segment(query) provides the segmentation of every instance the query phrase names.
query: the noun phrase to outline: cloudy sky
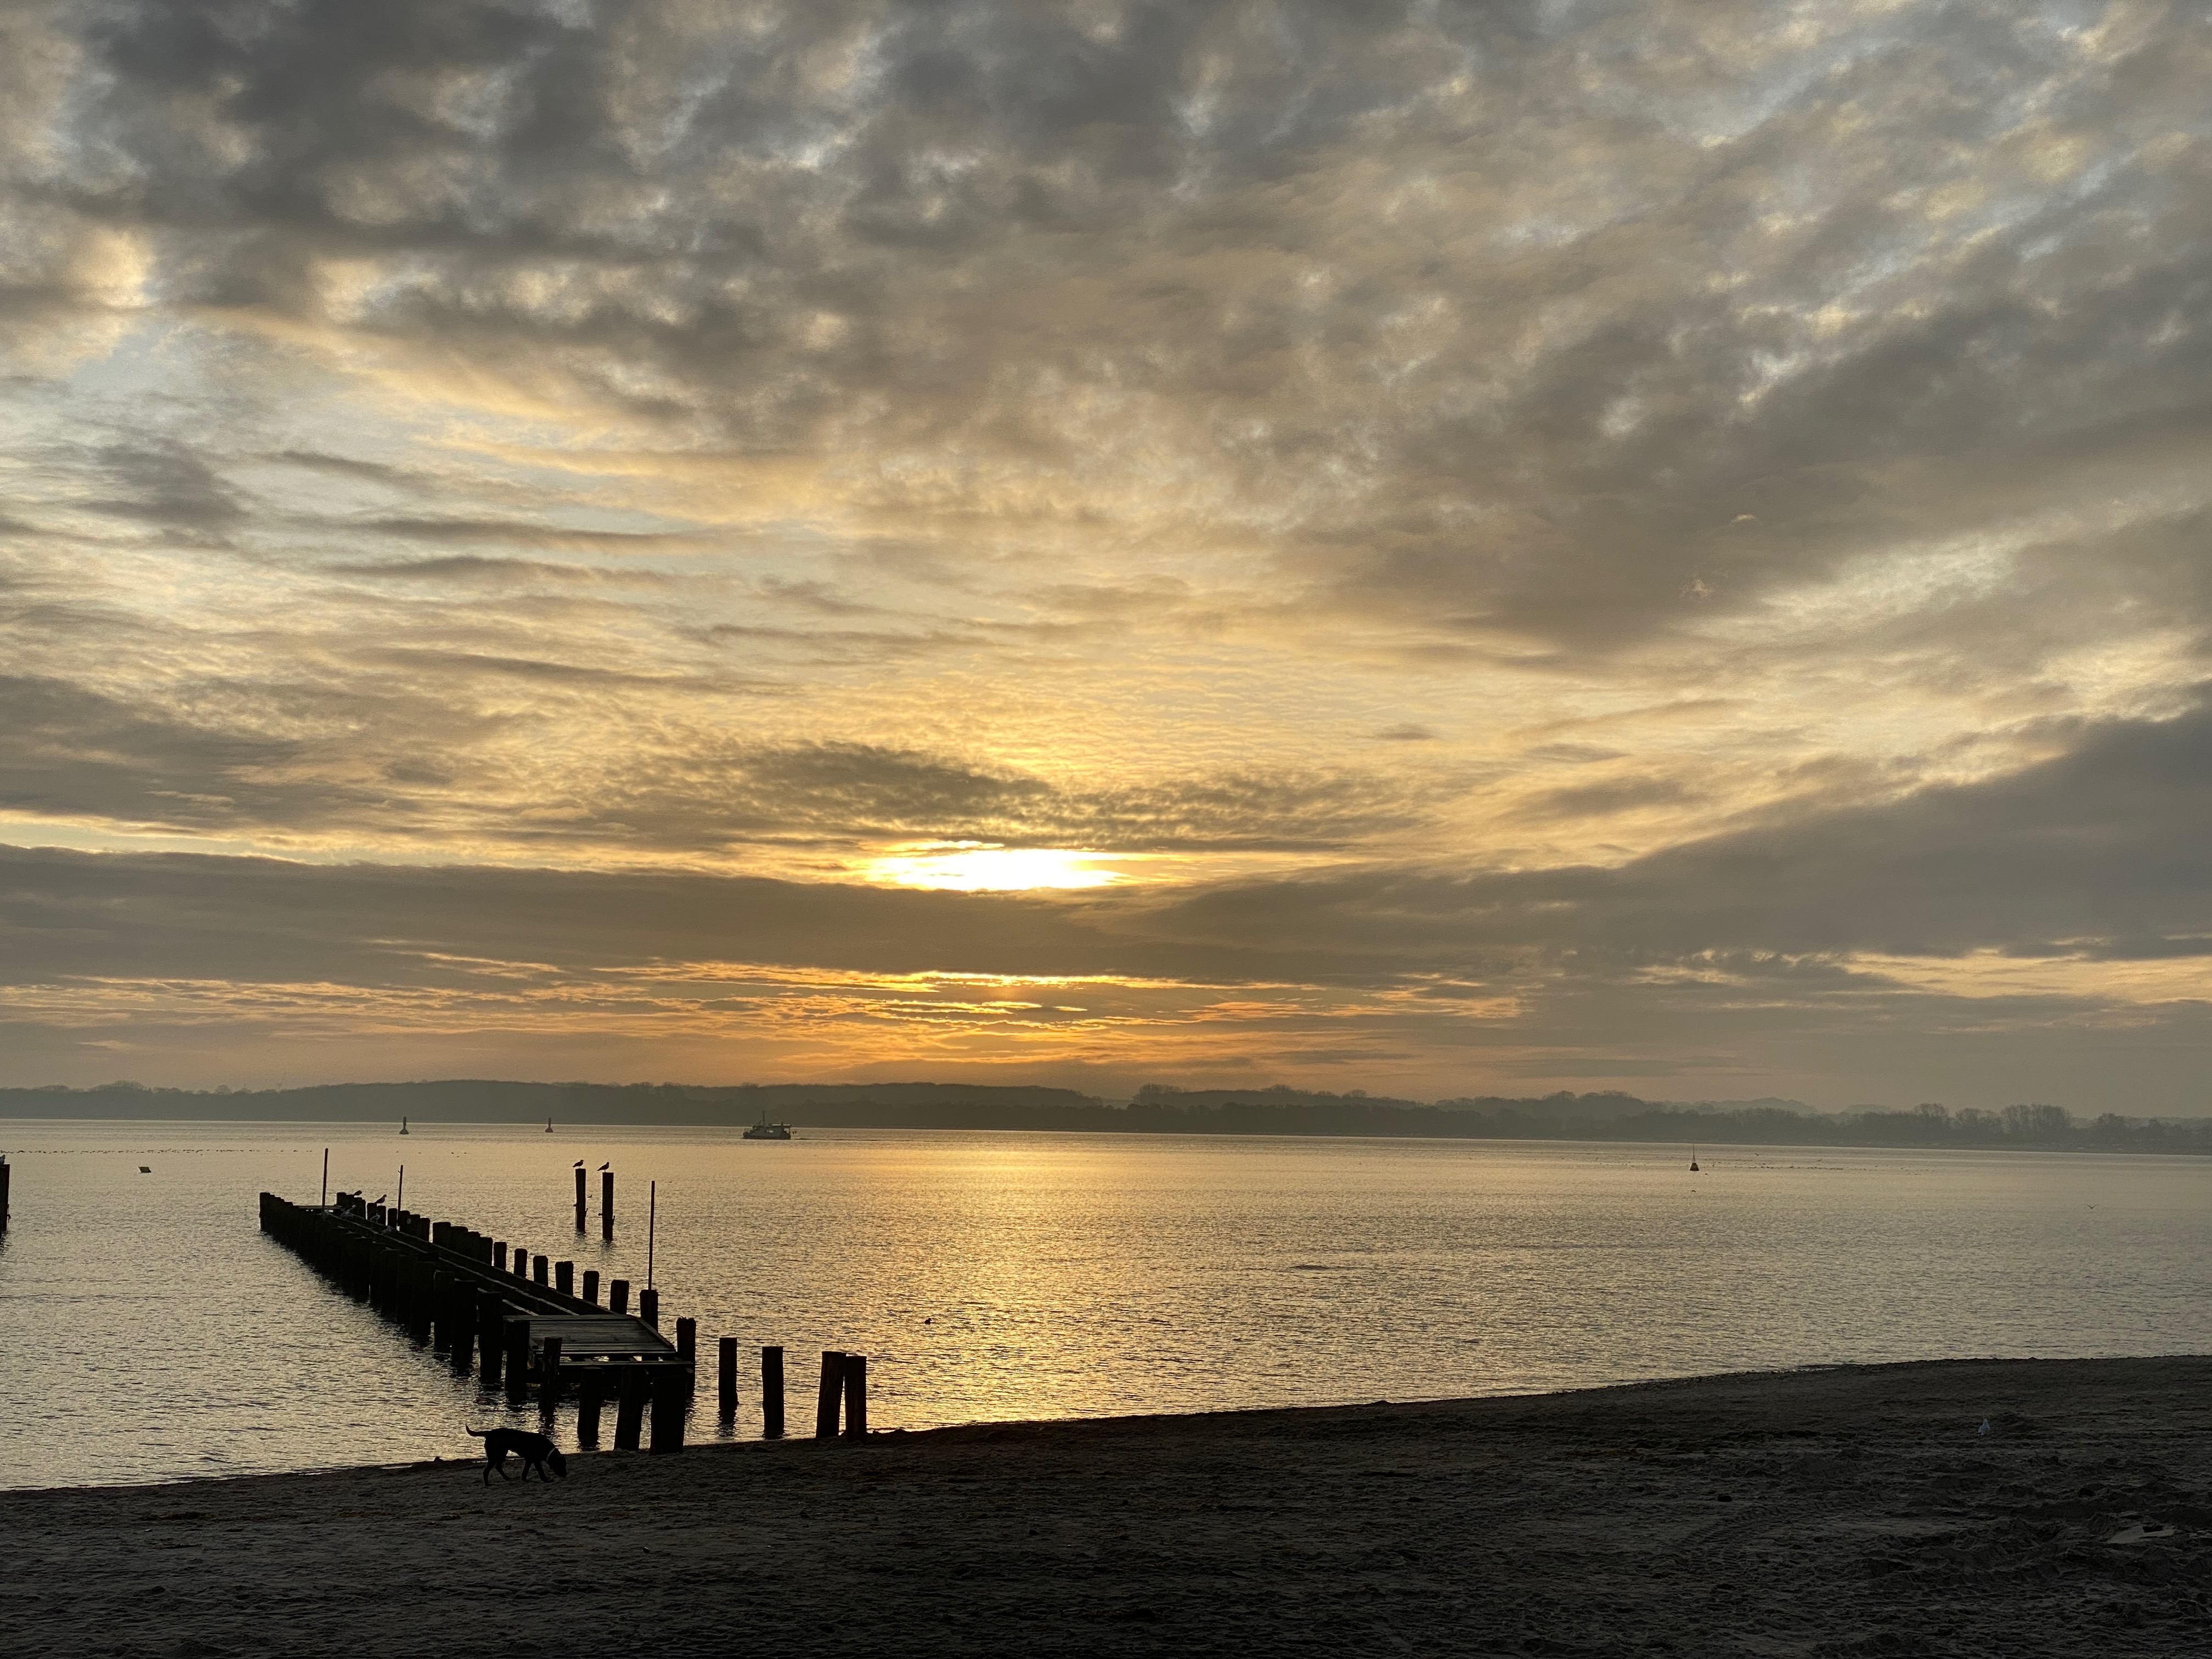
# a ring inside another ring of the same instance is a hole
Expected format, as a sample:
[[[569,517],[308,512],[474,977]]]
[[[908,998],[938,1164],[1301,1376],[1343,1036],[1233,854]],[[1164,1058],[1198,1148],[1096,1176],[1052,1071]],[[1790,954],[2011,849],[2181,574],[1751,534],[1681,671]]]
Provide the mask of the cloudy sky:
[[[0,46],[0,1082],[247,1084],[439,1075],[710,1080],[915,1077],[1078,1085],[1284,1083],[1435,1096],[1622,1087],[1649,1096],[2212,1110],[2212,15],[2203,3],[1905,0],[1230,3],[356,0],[3,3]]]

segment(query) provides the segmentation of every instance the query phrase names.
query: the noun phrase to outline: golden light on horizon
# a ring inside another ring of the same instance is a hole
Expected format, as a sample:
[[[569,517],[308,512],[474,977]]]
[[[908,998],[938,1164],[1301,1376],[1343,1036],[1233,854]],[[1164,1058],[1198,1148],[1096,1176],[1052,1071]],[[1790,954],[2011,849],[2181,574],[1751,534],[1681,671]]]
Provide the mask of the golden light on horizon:
[[[871,878],[903,886],[955,891],[1007,891],[1091,889],[1125,884],[1137,878],[1127,872],[1105,866],[1127,862],[1126,859],[1079,849],[1011,848],[978,842],[921,842],[897,848],[869,860],[863,869]]]

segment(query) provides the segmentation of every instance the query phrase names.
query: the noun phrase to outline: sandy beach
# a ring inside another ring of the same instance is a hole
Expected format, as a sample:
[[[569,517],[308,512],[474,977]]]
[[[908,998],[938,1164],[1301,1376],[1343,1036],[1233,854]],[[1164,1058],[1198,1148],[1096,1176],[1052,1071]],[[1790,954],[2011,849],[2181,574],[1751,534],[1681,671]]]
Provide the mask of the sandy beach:
[[[566,1482],[484,1485],[461,1434],[446,1463],[136,1487],[9,1493],[0,1503],[0,1650],[11,1655],[491,1654],[599,1651],[1020,1654],[2156,1655],[2212,1652],[2212,1358],[1951,1362],[1721,1377],[1533,1397],[963,1428],[819,1446],[807,1440],[574,1458]]]

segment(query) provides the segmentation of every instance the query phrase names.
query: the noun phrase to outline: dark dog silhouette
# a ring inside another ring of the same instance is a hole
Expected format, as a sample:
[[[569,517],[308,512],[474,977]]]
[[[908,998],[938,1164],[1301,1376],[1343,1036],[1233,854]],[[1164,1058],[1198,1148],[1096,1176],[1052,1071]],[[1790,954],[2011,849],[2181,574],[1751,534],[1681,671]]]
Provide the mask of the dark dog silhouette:
[[[546,1468],[566,1480],[566,1461],[551,1439],[544,1435],[513,1428],[496,1428],[489,1430],[469,1429],[467,1432],[483,1440],[487,1461],[483,1483],[488,1485],[490,1474],[496,1469],[504,1480],[510,1480],[505,1464],[510,1451],[520,1458],[524,1467],[523,1479],[526,1481],[533,1468],[542,1480],[550,1480]]]

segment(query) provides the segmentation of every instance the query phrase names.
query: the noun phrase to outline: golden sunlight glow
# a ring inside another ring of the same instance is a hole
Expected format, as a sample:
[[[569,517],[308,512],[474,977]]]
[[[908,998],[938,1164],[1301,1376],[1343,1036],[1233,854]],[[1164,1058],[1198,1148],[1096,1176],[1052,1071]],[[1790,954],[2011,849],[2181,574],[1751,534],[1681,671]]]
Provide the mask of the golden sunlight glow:
[[[1105,866],[1133,861],[1073,849],[1012,848],[977,841],[906,844],[869,860],[862,868],[871,878],[905,886],[960,891],[1001,891],[1094,888],[1121,884],[1135,878],[1124,870]]]

